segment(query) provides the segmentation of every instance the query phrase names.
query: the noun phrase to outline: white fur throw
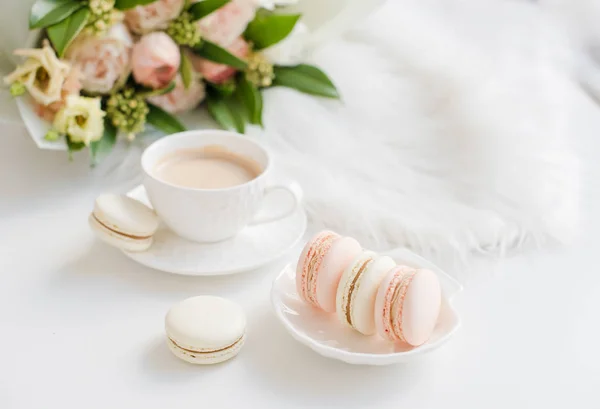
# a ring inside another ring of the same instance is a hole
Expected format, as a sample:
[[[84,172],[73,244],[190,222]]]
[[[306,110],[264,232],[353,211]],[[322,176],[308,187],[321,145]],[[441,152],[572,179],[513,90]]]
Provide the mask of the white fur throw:
[[[362,239],[363,244],[377,249],[406,245],[421,252],[452,251],[464,255],[472,251],[498,253],[527,243],[542,244],[552,241],[565,241],[572,237],[578,222],[578,163],[570,148],[571,110],[582,93],[568,75],[561,33],[530,4],[474,0],[465,2],[415,1],[389,1],[366,25],[320,50],[314,58],[336,81],[344,98],[342,102],[319,100],[282,89],[269,90],[266,103],[266,133],[259,136],[276,152],[279,165],[304,186],[307,206],[313,229],[327,227]]]

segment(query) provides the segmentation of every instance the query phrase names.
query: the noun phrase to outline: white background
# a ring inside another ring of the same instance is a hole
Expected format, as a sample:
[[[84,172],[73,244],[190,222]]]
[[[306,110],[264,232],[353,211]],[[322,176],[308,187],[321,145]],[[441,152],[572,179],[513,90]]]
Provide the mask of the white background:
[[[476,260],[460,274],[466,287],[456,303],[464,325],[449,343],[420,362],[387,367],[355,367],[320,357],[291,338],[270,312],[268,297],[271,280],[284,262],[257,272],[216,279],[178,277],[140,267],[115,250],[95,241],[85,222],[97,194],[107,189],[126,191],[130,186],[117,186],[112,178],[88,173],[84,157],[74,163],[67,162],[64,153],[38,151],[19,127],[2,126],[0,157],[0,399],[1,409],[212,408],[253,407],[268,408],[335,407],[417,408],[600,407],[600,269],[598,265],[600,221],[598,183],[600,176],[600,115],[588,106],[576,111],[581,133],[572,136],[584,161],[582,235],[572,247],[511,256],[505,260]],[[249,341],[239,357],[229,363],[211,367],[193,367],[171,356],[163,341],[163,316],[173,303],[190,296],[209,293],[230,297],[243,305],[249,317]]]

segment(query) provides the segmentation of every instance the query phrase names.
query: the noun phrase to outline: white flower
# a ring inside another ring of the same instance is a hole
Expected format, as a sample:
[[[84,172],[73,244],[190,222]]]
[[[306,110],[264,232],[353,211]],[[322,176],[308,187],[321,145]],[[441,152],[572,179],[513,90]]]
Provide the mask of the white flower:
[[[274,65],[288,66],[300,64],[304,60],[306,43],[308,38],[309,31],[306,25],[300,22],[298,22],[290,34],[283,40],[261,51],[261,54]]]
[[[3,79],[6,84],[12,84],[17,82],[23,84],[34,100],[43,105],[48,105],[61,99],[63,85],[72,67],[67,63],[58,59],[55,53],[47,41],[41,49],[18,49],[13,52],[16,55],[28,58],[25,63],[15,68],[17,69]]]
[[[81,71],[83,89],[88,92],[96,94],[107,94],[122,85],[131,72],[131,55],[133,44],[133,40],[125,25],[121,23],[112,26],[106,34],[99,36],[87,34],[80,35],[66,51],[66,58]]]
[[[87,145],[102,138],[104,130],[104,119],[105,113],[101,108],[101,102],[100,98],[91,98],[74,95],[67,96],[65,107],[60,110],[56,116],[54,122],[54,126],[57,131],[67,135],[72,142],[81,142]]]
[[[279,6],[283,7],[292,5],[297,4],[299,0],[260,0],[260,5],[261,7],[269,10],[273,10],[278,6]]]

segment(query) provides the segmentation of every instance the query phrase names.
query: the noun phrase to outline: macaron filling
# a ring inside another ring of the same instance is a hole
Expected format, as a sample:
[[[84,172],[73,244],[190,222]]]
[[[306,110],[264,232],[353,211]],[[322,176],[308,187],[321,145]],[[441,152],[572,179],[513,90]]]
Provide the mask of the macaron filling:
[[[392,340],[398,340],[405,341],[401,331],[402,317],[402,305],[405,296],[416,270],[406,266],[398,266],[394,274],[393,278],[389,284],[385,297],[385,305],[383,311],[383,328],[387,337]]]
[[[140,236],[128,234],[115,230],[115,229],[108,226],[97,218],[95,214],[92,213],[92,218],[104,228],[112,232],[121,236],[136,240],[144,240],[148,239],[152,237],[152,235],[144,236]]]
[[[400,341],[406,342],[406,338],[404,336],[402,326],[402,322],[404,301],[409,287],[416,273],[416,270],[405,273],[402,277],[394,293],[392,300],[392,308],[391,325],[393,329],[393,333]]]
[[[319,308],[319,304],[316,298],[317,276],[322,263],[325,256],[331,247],[333,243],[339,236],[335,233],[330,232],[316,239],[314,244],[310,249],[306,257],[303,272],[305,278],[303,281],[303,294],[304,298]]]
[[[365,259],[362,263],[358,263],[353,269],[353,274],[354,276],[350,284],[346,298],[346,303],[344,307],[345,315],[347,323],[352,327],[354,327],[351,313],[352,309],[353,296],[358,283],[363,274],[368,268],[374,259],[372,257]]]
[[[235,348],[239,344],[244,340],[245,334],[233,343],[225,347],[217,349],[211,350],[203,350],[201,351],[185,348],[181,346],[175,341],[170,337],[168,337],[169,341],[173,343],[174,346],[183,351],[187,352],[191,354],[199,354],[197,355],[206,354],[211,354],[221,352]]]

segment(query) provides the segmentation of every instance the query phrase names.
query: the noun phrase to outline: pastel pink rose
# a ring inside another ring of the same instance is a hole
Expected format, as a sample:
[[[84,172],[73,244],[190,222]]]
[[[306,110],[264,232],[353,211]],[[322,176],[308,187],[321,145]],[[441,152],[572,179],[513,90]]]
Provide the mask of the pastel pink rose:
[[[259,0],[232,0],[224,6],[200,20],[197,24],[204,39],[224,47],[228,47],[239,37],[243,34],[247,26],[255,17],[256,11],[260,4]]]
[[[185,4],[185,0],[159,0],[144,6],[137,6],[125,12],[125,21],[130,30],[138,34],[143,34],[158,30],[163,30],[167,28],[170,21],[179,16],[182,11]]]
[[[226,65],[220,64],[195,56],[191,56],[190,59],[195,70],[202,75],[204,79],[210,82],[218,84],[225,82],[234,76],[237,71],[235,68]],[[250,49],[249,44],[239,37],[226,49],[232,54],[242,59],[246,57]]]
[[[149,102],[160,107],[166,111],[174,114],[186,112],[194,109],[203,101],[206,95],[204,83],[197,78],[193,80],[188,89],[185,88],[181,75],[178,74],[176,78],[176,86],[174,90],[169,93],[162,95],[148,98]]]
[[[133,49],[132,62],[134,79],[138,83],[156,89],[164,88],[176,77],[180,64],[180,51],[177,45],[168,35],[163,32],[154,32],[143,36]]]
[[[80,35],[67,50],[65,58],[71,62],[73,67],[78,69],[81,74],[81,85],[85,91],[95,94],[107,94],[121,85],[127,78],[131,71],[131,52],[133,45],[133,38],[124,24],[116,24],[104,35],[99,37],[95,35]]]

